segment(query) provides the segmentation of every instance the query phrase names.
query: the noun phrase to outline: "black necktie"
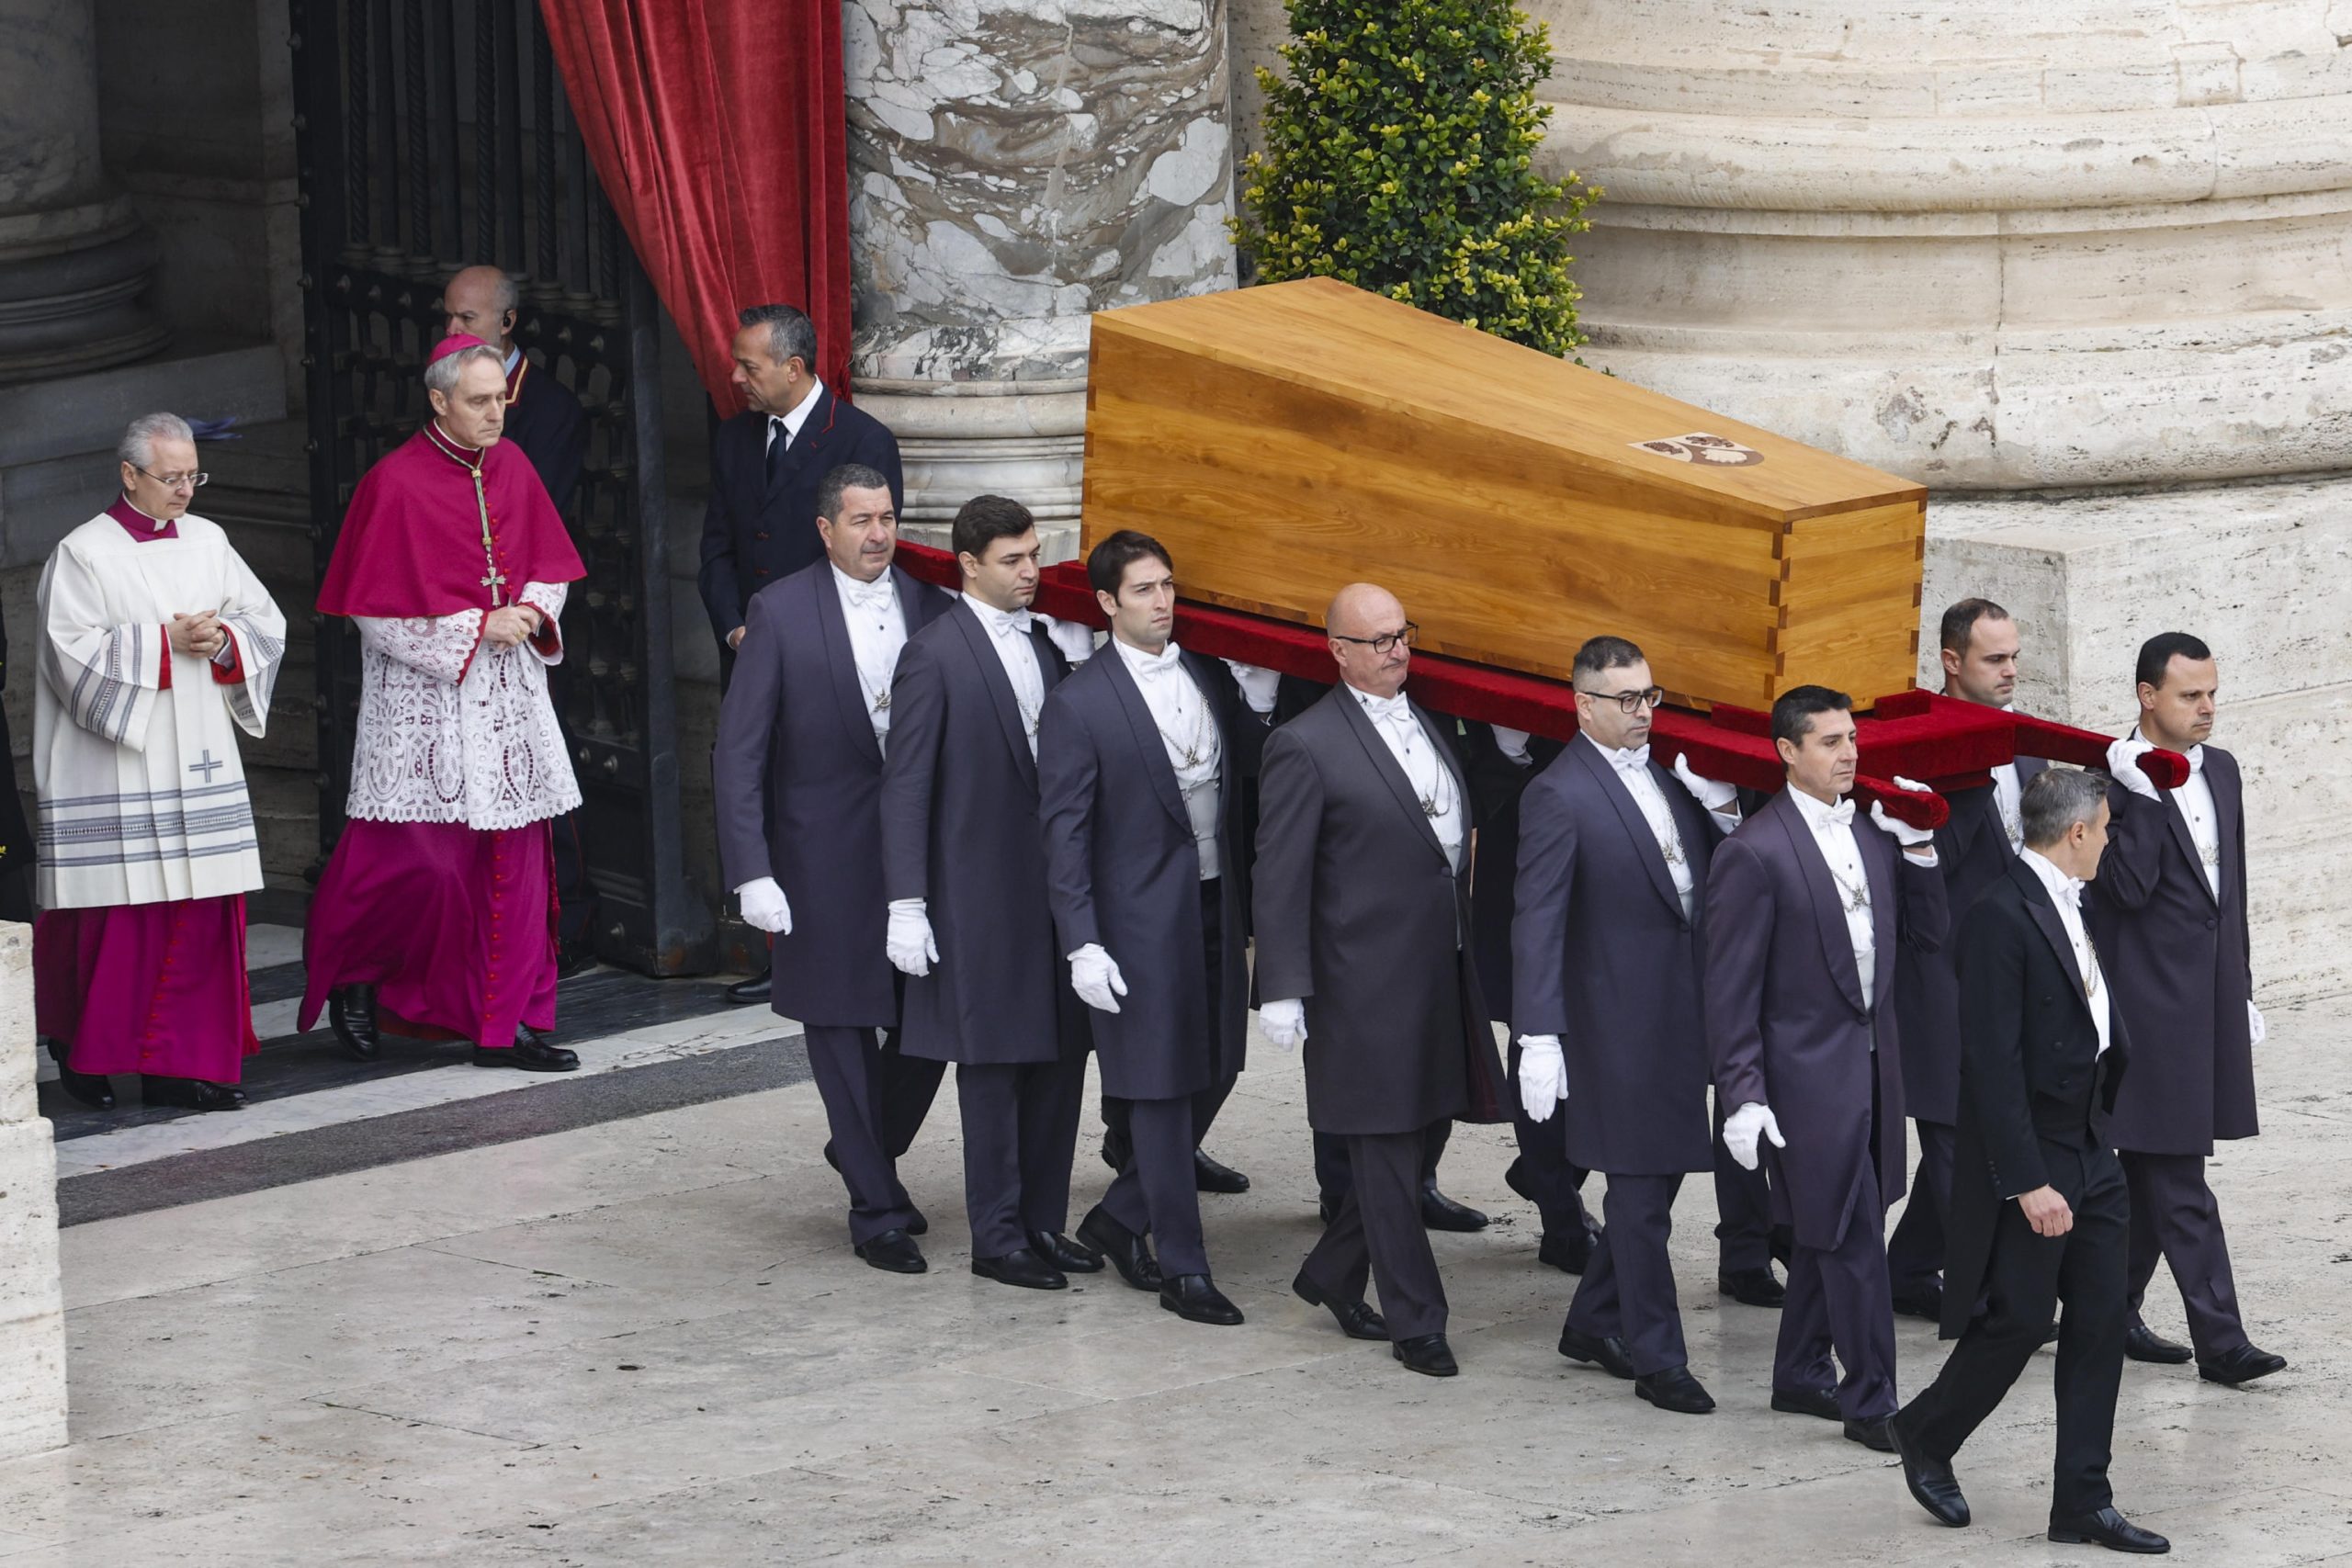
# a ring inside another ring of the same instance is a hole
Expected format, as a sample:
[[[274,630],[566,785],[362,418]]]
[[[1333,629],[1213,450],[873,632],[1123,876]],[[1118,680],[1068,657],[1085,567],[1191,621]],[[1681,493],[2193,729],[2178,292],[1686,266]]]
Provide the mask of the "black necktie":
[[[788,446],[789,433],[782,422],[772,417],[770,423],[771,437],[767,446],[765,461],[765,483],[772,491],[781,478],[784,458]]]

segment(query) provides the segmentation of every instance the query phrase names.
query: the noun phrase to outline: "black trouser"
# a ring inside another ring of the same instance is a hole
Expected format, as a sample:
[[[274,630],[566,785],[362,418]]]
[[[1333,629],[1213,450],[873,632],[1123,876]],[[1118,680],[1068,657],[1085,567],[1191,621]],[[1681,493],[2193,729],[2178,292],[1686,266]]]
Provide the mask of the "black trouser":
[[[804,1033],[811,1070],[826,1110],[832,1154],[851,1200],[849,1224],[853,1243],[862,1244],[887,1230],[907,1228],[916,1210],[895,1173],[895,1160],[905,1153],[928,1113],[944,1070],[944,1063],[903,1056],[897,1048],[897,1029],[880,1032],[871,1027],[808,1025]]]
[[[1307,1258],[1302,1272],[1333,1301],[1363,1300],[1367,1275],[1377,1281],[1380,1310],[1395,1341],[1445,1331],[1448,1305],[1419,1210],[1420,1181],[1430,1139],[1424,1131],[1396,1134],[1350,1134],[1343,1138],[1352,1179],[1331,1222]]]
[[[1312,1135],[1314,1167],[1320,1198],[1337,1208],[1351,1187],[1351,1142],[1349,1136],[1316,1132]],[[1430,1124],[1420,1135],[1423,1141],[1419,1161],[1417,1187],[1425,1188],[1436,1183],[1438,1165],[1450,1140],[1453,1123],[1450,1117]]]
[[[2056,1448],[2052,1515],[2089,1514],[2112,1504],[2108,1477],[2115,1406],[2124,1355],[2128,1263],[2132,1207],[2122,1166],[2109,1151],[2068,1148],[2044,1141],[2042,1147],[2050,1181],[2073,1207],[2073,1228],[2057,1238],[2037,1235],[2016,1201],[2003,1202],[1987,1266],[1982,1310],[1969,1324],[1936,1379],[1899,1416],[1905,1438],[1929,1457],[1949,1461],[2001,1402],[2042,1341],[2059,1303],[2064,1303],[2055,1366]]]
[[[956,1077],[963,1135],[967,1208],[976,1258],[1000,1258],[1029,1247],[1030,1233],[1060,1234],[1067,1229],[1072,1159],[1083,1105],[1084,1057],[1041,1063],[984,1066],[958,1065]]]
[[[1604,1200],[1605,1226],[1588,1262],[1567,1314],[1566,1326],[1600,1337],[1622,1337],[1637,1374],[1645,1375],[1689,1364],[1668,1252],[1672,1207],[1683,1180],[1681,1174],[1608,1176]]]
[[[1150,1235],[1163,1276],[1208,1274],[1193,1153],[1232,1089],[1235,1080],[1228,1077],[1194,1096],[1160,1100],[1118,1101],[1129,1111],[1130,1156],[1102,1200],[1101,1208],[1130,1231]]]
[[[2205,1177],[2203,1156],[2124,1153],[2120,1157],[2130,1190],[2129,1303],[2135,1323],[2160,1256],[2169,1266],[2182,1297],[2194,1351],[2201,1360],[2216,1358],[2248,1343],[2235,1295],[2233,1270],[2216,1200]]]
[[[1506,1094],[1511,1113],[1517,1152],[1512,1169],[1513,1186],[1533,1194],[1544,1235],[1566,1235],[1587,1227],[1588,1214],[1579,1192],[1589,1173],[1568,1159],[1565,1147],[1564,1112],[1556,1109],[1552,1116],[1540,1123],[1527,1115],[1518,1086],[1521,1050],[1507,1023],[1506,1034],[1513,1039],[1508,1050]]]
[[[1955,1129],[1951,1125],[1919,1119],[1914,1124],[1921,1149],[1905,1209],[1887,1244],[1888,1269],[1896,1292],[1915,1292],[1936,1280],[1943,1269],[1954,1156]]]

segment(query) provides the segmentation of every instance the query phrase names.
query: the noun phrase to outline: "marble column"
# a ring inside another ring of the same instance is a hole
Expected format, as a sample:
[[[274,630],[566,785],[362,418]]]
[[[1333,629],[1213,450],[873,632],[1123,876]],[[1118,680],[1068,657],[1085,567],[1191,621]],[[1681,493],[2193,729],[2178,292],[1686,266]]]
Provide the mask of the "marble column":
[[[936,538],[964,499],[991,490],[1023,501],[1041,518],[1055,557],[1075,552],[1090,315],[1097,310],[1232,287],[1231,182],[1224,0],[848,0],[844,12],[853,189],[851,220],[857,327],[852,375],[857,402],[896,431],[907,466],[907,513],[916,536]]]
[[[65,1348],[59,1258],[54,1154],[50,1123],[37,1109],[29,926],[0,921],[0,1461],[52,1448],[66,1442]]]
[[[1700,0],[1526,0],[1555,51],[1545,161],[1607,187],[1579,253],[1589,361],[1633,380],[1923,481],[1931,487],[1924,646],[1932,660],[1933,617],[1952,596],[1984,592],[2017,609],[2027,637],[2024,706],[2107,728],[2130,721],[2132,654],[2156,630],[2197,631],[2217,649],[2225,700],[2216,739],[2247,763],[2257,978],[2267,998],[2309,997],[2352,986],[2352,967],[2331,939],[2352,886],[2352,777],[2324,761],[2352,728],[2352,58],[2341,0],[2282,0],[2254,7],[2194,0],[1973,0],[1931,9],[1840,0],[1729,9]]]
[[[91,370],[143,357],[162,348],[169,334],[141,303],[157,256],[155,239],[101,171],[93,0],[0,0],[0,383]],[[140,61],[158,95],[171,90],[172,62],[164,57]]]

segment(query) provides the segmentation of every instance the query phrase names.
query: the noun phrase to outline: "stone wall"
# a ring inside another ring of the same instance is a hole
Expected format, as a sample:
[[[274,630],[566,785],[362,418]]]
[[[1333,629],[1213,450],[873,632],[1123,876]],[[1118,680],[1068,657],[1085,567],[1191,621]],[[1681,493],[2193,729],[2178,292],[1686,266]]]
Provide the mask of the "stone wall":
[[[65,1345],[58,1247],[54,1152],[49,1123],[37,1109],[29,927],[0,922],[0,1460],[58,1447],[66,1441]]]

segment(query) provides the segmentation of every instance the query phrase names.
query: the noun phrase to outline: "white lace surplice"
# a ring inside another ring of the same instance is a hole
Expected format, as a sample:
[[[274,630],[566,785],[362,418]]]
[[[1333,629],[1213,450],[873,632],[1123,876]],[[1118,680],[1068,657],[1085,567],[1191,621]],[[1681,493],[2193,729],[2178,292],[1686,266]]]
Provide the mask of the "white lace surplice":
[[[385,822],[461,822],[478,830],[510,829],[567,813],[582,801],[549,699],[546,668],[563,657],[557,620],[567,596],[567,585],[531,582],[519,598],[546,616],[543,636],[554,641],[555,652],[543,655],[531,641],[512,649],[497,649],[481,640],[484,611],[420,618],[355,617],[362,640],[363,691],[346,812],[351,818]]]

